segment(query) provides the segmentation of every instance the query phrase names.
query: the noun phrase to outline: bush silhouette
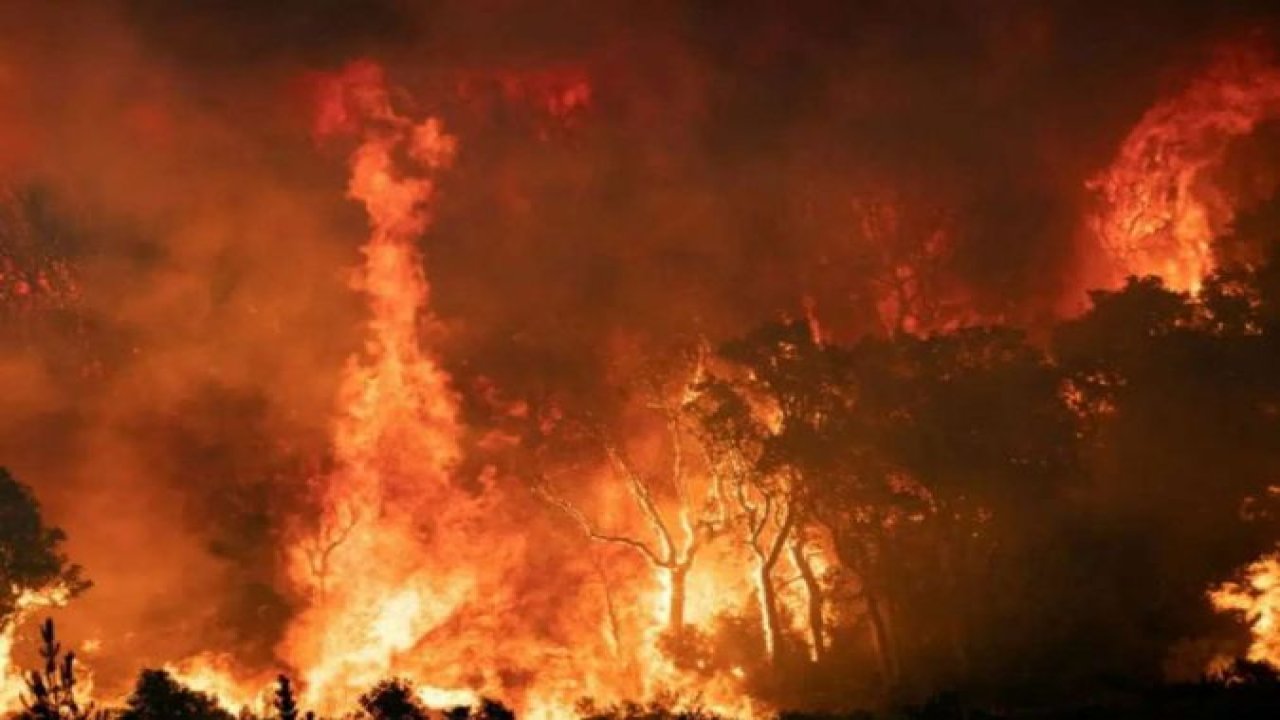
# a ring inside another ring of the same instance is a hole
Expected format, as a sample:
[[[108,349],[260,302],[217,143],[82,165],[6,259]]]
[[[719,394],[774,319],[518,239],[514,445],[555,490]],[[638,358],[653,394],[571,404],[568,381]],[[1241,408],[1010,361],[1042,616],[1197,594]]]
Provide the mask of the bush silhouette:
[[[140,675],[134,690],[128,699],[125,711],[119,716],[120,720],[234,720],[234,716],[220,706],[212,696],[191,689],[178,682],[165,670],[144,670]]]
[[[418,699],[411,682],[405,679],[395,678],[382,681],[360,697],[359,702],[361,708],[371,720],[424,720],[428,717],[426,709]]]

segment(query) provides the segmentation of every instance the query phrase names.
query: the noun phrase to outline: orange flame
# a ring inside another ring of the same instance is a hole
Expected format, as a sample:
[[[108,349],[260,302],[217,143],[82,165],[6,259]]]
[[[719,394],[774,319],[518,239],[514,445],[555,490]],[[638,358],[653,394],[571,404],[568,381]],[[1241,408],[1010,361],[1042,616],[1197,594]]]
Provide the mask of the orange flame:
[[[290,548],[292,579],[311,596],[311,604],[289,630],[281,648],[282,655],[302,670],[307,701],[327,712],[348,704],[356,694],[395,672],[398,656],[415,648],[431,630],[451,617],[477,584],[465,566],[434,554],[448,538],[437,534],[470,505],[452,496],[449,472],[458,457],[457,401],[445,371],[421,347],[418,328],[426,320],[429,291],[415,239],[428,227],[434,185],[429,173],[449,166],[457,145],[434,117],[417,124],[394,111],[378,66],[357,62],[327,86],[316,128],[318,134],[359,131],[363,140],[350,159],[351,177],[347,196],[364,204],[373,233],[363,248],[364,264],[353,285],[366,296],[371,315],[365,352],[349,361],[339,394],[333,444],[336,470],[318,481],[322,515],[317,530]],[[407,168],[398,167],[397,152],[404,152]]]
[[[601,572],[603,592],[594,587],[554,617],[555,629],[521,619],[523,596],[514,578],[525,553],[526,536],[491,520],[504,497],[485,475],[479,489],[462,489],[451,475],[461,453],[458,399],[449,377],[424,341],[424,328],[431,327],[430,288],[417,240],[431,225],[436,173],[450,167],[458,146],[436,117],[415,121],[397,111],[380,67],[363,61],[324,81],[314,129],[317,137],[355,136],[360,142],[349,158],[348,197],[363,204],[371,229],[353,285],[367,301],[369,317],[364,351],[349,359],[340,385],[331,439],[333,470],[313,480],[318,512],[313,524],[298,532],[285,549],[289,581],[307,601],[277,648],[278,656],[298,676],[303,705],[326,715],[340,715],[379,680],[400,676],[412,680],[422,701],[433,708],[470,704],[484,694],[514,705],[523,717],[549,720],[570,716],[575,699],[589,695],[605,701],[695,688],[658,649],[667,595],[653,570],[620,562]],[[214,656],[199,656],[170,668],[177,678],[237,706],[258,707],[268,678],[241,679],[234,665]],[[734,602],[726,589],[742,582],[730,559],[709,556],[689,573],[686,617],[690,623],[707,623]],[[701,701],[745,716],[752,710],[732,677],[698,684]],[[601,501],[624,514],[629,500],[605,496]]]
[[[1280,553],[1271,553],[1250,564],[1246,569],[1243,581],[1225,583],[1210,591],[1209,596],[1214,608],[1221,612],[1237,613],[1250,628],[1252,639],[1248,652],[1248,659],[1268,663],[1280,669]]]
[[[29,591],[23,592],[16,601],[16,610],[13,616],[6,620],[0,620],[0,715],[22,709],[22,695],[27,689],[24,672],[11,661],[18,628],[35,613],[41,610],[65,606],[71,596],[66,587],[58,586],[41,592]]]
[[[1221,165],[1232,140],[1249,135],[1260,122],[1280,116],[1280,69],[1256,51],[1234,49],[1222,52],[1212,66],[1177,95],[1153,106],[1127,136],[1111,166],[1088,183],[1101,199],[1100,211],[1090,220],[1091,228],[1112,262],[1116,280],[1129,275],[1160,275],[1172,289],[1195,292],[1214,267],[1212,242],[1233,220],[1236,210],[1233,199],[1213,184],[1211,174]]]
[[[245,709],[264,714],[271,706],[270,678],[261,678],[254,681],[244,681],[240,679],[236,660],[231,655],[216,653],[202,653],[177,663],[166,665],[164,669],[172,675],[174,679],[193,690],[213,696],[222,706],[237,710]]]

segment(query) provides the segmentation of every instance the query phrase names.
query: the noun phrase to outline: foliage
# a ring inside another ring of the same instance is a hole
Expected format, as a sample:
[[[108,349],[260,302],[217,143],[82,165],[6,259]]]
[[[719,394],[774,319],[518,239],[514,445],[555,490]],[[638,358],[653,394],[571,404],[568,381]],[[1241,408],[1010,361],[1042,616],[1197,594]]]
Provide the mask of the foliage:
[[[278,676],[272,704],[279,720],[297,720],[301,717],[292,684],[288,676],[282,674]]]
[[[418,699],[412,683],[404,679],[397,678],[382,681],[359,698],[359,705],[367,716],[372,720],[427,720],[427,710]]]
[[[85,720],[101,716],[94,712],[92,702],[82,707],[76,695],[75,653],[70,651],[63,653],[61,644],[57,641],[53,619],[48,619],[41,625],[39,653],[45,664],[41,670],[31,672],[27,678],[28,696],[24,698],[25,711],[18,717],[22,720]]]
[[[216,699],[207,694],[185,687],[164,670],[142,670],[133,691],[127,700],[125,709],[119,716],[119,720],[232,720],[235,716],[220,706]]]
[[[460,707],[451,709],[444,714],[446,720],[515,720],[516,716],[513,712],[500,702],[487,698],[481,698],[478,708]]]
[[[17,480],[4,468],[0,468],[0,628],[13,621],[24,596],[31,594],[55,594],[65,601],[90,587],[80,567],[69,562],[62,550],[65,535],[61,529],[45,525],[38,502],[28,487]]]

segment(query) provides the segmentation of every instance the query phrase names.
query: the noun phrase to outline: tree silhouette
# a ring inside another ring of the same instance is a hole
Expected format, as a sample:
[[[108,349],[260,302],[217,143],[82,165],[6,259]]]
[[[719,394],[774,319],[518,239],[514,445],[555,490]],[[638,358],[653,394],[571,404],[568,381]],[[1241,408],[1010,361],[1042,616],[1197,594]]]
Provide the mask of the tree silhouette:
[[[772,497],[796,521],[790,540],[792,561],[806,589],[810,640],[813,653],[820,658],[824,652],[823,590],[807,563],[804,546],[810,534],[805,526],[815,524],[829,532],[843,565],[859,579],[858,584],[882,677],[891,682],[897,675],[897,664],[883,590],[875,566],[883,540],[882,518],[893,515],[897,495],[888,491],[888,473],[859,415],[851,411],[849,352],[835,346],[821,344],[805,323],[768,324],[723,347],[720,355],[741,371],[742,379],[716,379],[706,385],[703,424],[725,465],[739,469],[736,484],[755,489],[756,496]],[[752,512],[744,512],[742,526],[748,533],[748,541],[760,545]],[[781,532],[774,538],[788,540]]]
[[[60,604],[90,587],[79,566],[70,563],[61,548],[66,535],[60,528],[45,526],[38,503],[29,488],[17,480],[5,468],[0,468],[0,629],[14,621],[24,607]]]
[[[764,656],[770,664],[778,658],[783,632],[774,573],[788,546],[797,548],[791,557],[807,569],[802,550],[798,545],[799,504],[790,475],[767,462],[767,450],[774,437],[744,396],[751,390],[737,387],[725,380],[711,378],[700,385],[697,411],[700,438],[708,459],[707,464],[731,509],[732,526],[751,557],[750,580],[754,587],[760,614]],[[821,605],[821,593],[813,574],[801,572],[811,604]],[[809,616],[815,654],[820,654],[822,645],[821,613]]]
[[[428,717],[427,710],[418,699],[412,684],[407,680],[396,678],[380,682],[359,698],[359,705],[371,720],[424,720]]]
[[[500,702],[487,698],[482,698],[478,707],[458,707],[445,712],[444,716],[446,720],[515,720],[516,716],[513,712]]]
[[[282,674],[277,677],[277,683],[273,700],[273,706],[280,720],[297,720],[300,716],[292,684],[288,676]]]
[[[163,670],[143,670],[139,676],[134,690],[128,698],[125,709],[119,716],[120,720],[234,720],[234,715],[220,707],[216,699],[207,694],[193,690],[176,681],[169,673]]]
[[[69,652],[63,653],[61,644],[57,641],[53,619],[46,619],[41,626],[39,654],[45,663],[40,671],[32,671],[27,678],[28,695],[23,699],[25,710],[19,717],[23,720],[87,720],[95,716],[92,703],[82,708],[76,697],[75,653]]]

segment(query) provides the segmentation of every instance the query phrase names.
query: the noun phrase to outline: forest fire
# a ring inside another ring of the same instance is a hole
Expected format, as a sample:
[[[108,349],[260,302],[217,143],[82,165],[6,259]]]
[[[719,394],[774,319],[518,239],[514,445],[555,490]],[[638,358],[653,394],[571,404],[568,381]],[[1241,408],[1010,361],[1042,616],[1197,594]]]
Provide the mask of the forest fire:
[[[1245,578],[1242,582],[1228,582],[1212,590],[1210,597],[1215,607],[1220,611],[1239,613],[1250,628],[1253,639],[1248,651],[1248,659],[1280,666],[1280,617],[1276,617],[1280,609],[1280,559],[1272,553],[1248,565]]]
[[[428,226],[433,183],[428,177],[401,176],[392,153],[402,149],[423,172],[448,167],[456,145],[434,118],[416,124],[394,112],[378,66],[354,65],[327,87],[317,128],[323,134],[349,125],[364,139],[351,158],[350,197],[364,204],[373,230],[356,287],[367,296],[372,316],[366,358],[352,358],[340,394],[332,476],[318,479],[321,506],[318,527],[291,550],[293,578],[307,588],[314,604],[287,634],[282,654],[302,669],[311,702],[329,713],[393,670],[394,657],[414,648],[431,630],[447,620],[477,587],[468,567],[446,561],[466,556],[455,523],[465,522],[471,501],[450,492],[449,470],[458,457],[456,399],[447,377],[419,342],[419,328],[427,316],[428,288],[415,240]],[[434,548],[424,547],[419,512],[432,507]]]
[[[66,586],[57,585],[41,592],[24,591],[16,599],[11,617],[0,629],[0,711],[19,707],[22,693],[27,690],[24,676],[14,671],[12,664],[16,628],[25,620],[41,612],[47,612],[51,609],[64,606],[70,599],[71,589]]]
[[[730,720],[965,717],[1019,718],[1240,716],[1240,708],[1280,710],[1280,538],[1275,531],[1280,408],[1280,12],[1202,2],[1172,15],[1156,0],[1106,14],[1086,3],[948,0],[908,10],[834,2],[745,6],[734,23],[695,3],[657,4],[637,14],[604,4],[319,4],[282,0],[277,9],[121,0],[74,21],[53,7],[0,8],[0,86],[16,101],[0,110],[0,671],[3,720],[332,720]]]
[[[1103,210],[1091,220],[1091,228],[1116,262],[1119,278],[1129,275],[1158,275],[1173,289],[1195,292],[1215,266],[1213,240],[1229,228],[1236,212],[1235,199],[1215,179],[1232,141],[1249,135],[1260,123],[1280,117],[1280,70],[1257,48],[1230,47],[1221,51],[1214,64],[1179,93],[1153,106],[1126,137],[1112,166],[1089,182],[1101,197]]]

